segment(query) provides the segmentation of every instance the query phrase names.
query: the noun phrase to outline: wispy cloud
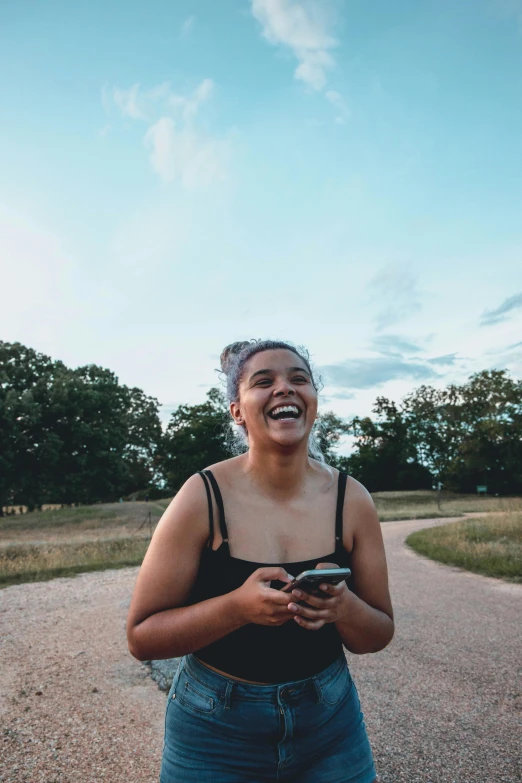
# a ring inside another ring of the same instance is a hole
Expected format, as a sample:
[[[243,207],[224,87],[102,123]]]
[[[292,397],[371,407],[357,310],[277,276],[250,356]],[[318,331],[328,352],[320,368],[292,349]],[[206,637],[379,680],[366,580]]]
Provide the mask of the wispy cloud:
[[[261,25],[263,37],[271,44],[289,50],[298,63],[293,76],[314,91],[323,91],[327,84],[327,74],[336,67],[332,52],[339,42],[331,31],[334,24],[333,9],[329,0],[251,0],[252,14]],[[343,96],[335,90],[328,90],[325,94],[326,99],[337,109],[336,122],[343,125],[350,113]]]
[[[329,395],[328,399],[339,399],[344,400],[351,399],[355,398],[355,393],[353,392],[341,391],[340,392],[336,392]]]
[[[192,92],[184,94],[174,91],[170,82],[164,82],[144,91],[137,83],[128,89],[105,86],[102,90],[102,102],[108,114],[114,107],[121,116],[135,120],[146,120],[148,127],[144,136],[145,147],[149,150],[151,166],[161,179],[168,183],[178,180],[187,187],[211,184],[225,179],[231,150],[231,142],[229,137],[218,139],[210,138],[199,130],[196,123],[201,108],[211,97],[214,91],[214,82],[207,77]]]
[[[123,116],[127,116],[133,119],[147,119],[146,115],[139,106],[139,100],[140,84],[135,84],[129,89],[121,89],[117,87],[113,87],[112,95],[115,105]]]
[[[384,356],[383,357],[350,359],[338,364],[322,366],[320,370],[328,385],[336,386],[348,389],[366,389],[383,384],[389,381],[399,379],[428,380],[439,377],[433,368],[420,361],[413,362],[404,360],[400,357]]]
[[[453,366],[457,364],[458,360],[458,355],[456,352],[454,353],[447,354],[429,359],[426,360],[428,364],[438,366]]]
[[[372,347],[381,353],[394,355],[418,353],[422,351],[422,348],[415,343],[403,337],[396,335],[378,335],[372,341]]]
[[[229,141],[206,139],[187,128],[178,130],[174,121],[168,117],[164,117],[149,128],[145,136],[145,145],[150,151],[151,163],[154,170],[164,182],[172,182],[178,178],[186,187],[211,184],[226,179],[227,164],[230,150]]]
[[[326,93],[326,98],[337,110],[336,122],[339,124],[344,124],[351,114],[346,103],[341,94],[333,90],[328,90]]]
[[[378,306],[378,311],[375,318],[377,329],[381,330],[404,320],[421,309],[420,297],[417,277],[409,268],[399,265],[389,265],[380,270],[369,284],[370,297]]]
[[[519,293],[508,298],[498,307],[492,310],[488,310],[483,313],[480,320],[480,325],[483,326],[493,325],[501,322],[507,320],[509,314],[516,310],[522,309],[522,293]]]
[[[195,26],[196,18],[193,14],[192,16],[187,17],[183,23],[181,29],[181,34],[183,37],[189,35],[189,34]]]
[[[289,47],[299,64],[295,71],[295,78],[304,82],[315,90],[323,89],[327,81],[326,72],[335,66],[330,52],[339,42],[327,31],[331,23],[327,13],[327,5],[326,1],[312,0],[305,2],[297,2],[293,0],[251,0],[252,13],[261,25],[263,35],[271,44]]]

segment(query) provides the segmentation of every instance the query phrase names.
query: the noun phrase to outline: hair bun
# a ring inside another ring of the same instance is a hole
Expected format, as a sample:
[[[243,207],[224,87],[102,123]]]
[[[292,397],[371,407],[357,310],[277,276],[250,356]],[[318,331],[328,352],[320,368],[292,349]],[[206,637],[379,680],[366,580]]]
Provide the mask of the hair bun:
[[[251,341],[238,341],[226,346],[221,353],[220,358],[221,369],[224,374],[228,374],[232,360],[236,356],[245,348],[251,344]]]

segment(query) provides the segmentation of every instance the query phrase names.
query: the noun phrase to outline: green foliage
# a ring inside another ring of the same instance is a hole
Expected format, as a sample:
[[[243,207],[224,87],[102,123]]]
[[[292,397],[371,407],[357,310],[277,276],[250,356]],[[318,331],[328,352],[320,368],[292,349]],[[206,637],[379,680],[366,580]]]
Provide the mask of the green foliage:
[[[373,409],[377,419],[355,417],[351,423],[351,429],[357,440],[355,452],[344,460],[344,467],[370,491],[430,489],[432,485],[432,477],[430,471],[418,462],[415,446],[404,415],[393,402],[383,397],[378,397]]]
[[[18,343],[0,343],[0,505],[25,504],[31,509],[46,503],[87,503],[115,499],[156,480],[158,475],[157,453],[162,436],[157,400],[147,396],[139,389],[120,385],[116,376],[109,370],[92,365],[71,370],[63,364]]]
[[[230,453],[227,447],[226,431],[229,419],[228,407],[224,395],[216,388],[211,388],[207,394],[207,401],[197,405],[181,405],[173,412],[162,442],[161,461],[164,480],[168,488],[175,493],[190,476],[210,465],[229,457]]]
[[[452,385],[443,391],[424,386],[404,399],[402,410],[420,461],[447,487],[462,492],[475,492],[477,485],[487,485],[489,494],[522,493],[522,382],[512,380],[504,369],[478,372],[461,386]]]
[[[399,406],[385,398],[378,398],[374,407],[375,418],[355,419],[350,423],[357,442],[354,452],[345,462],[349,471],[372,491],[429,488],[433,481],[443,483],[446,488],[462,492],[476,492],[476,485],[486,485],[490,494],[522,493],[522,382],[511,380],[505,371],[494,370],[477,373],[461,386],[453,385],[441,390],[424,385],[405,398]]]
[[[341,462],[342,458],[337,455],[335,450],[342,436],[350,433],[350,425],[344,421],[332,412],[318,413],[315,428],[315,432],[317,441],[327,463],[338,468],[342,467]]]

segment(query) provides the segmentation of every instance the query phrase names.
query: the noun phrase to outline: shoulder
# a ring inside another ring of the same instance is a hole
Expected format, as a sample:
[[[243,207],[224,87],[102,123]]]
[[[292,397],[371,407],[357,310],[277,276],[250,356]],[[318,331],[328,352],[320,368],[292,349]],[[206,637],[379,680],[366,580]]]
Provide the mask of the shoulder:
[[[246,454],[241,454],[241,455],[217,462],[204,468],[204,470],[210,470],[216,477],[220,476],[230,476],[237,472],[237,471],[243,463],[245,459]]]
[[[167,535],[171,532],[182,533],[204,539],[208,534],[208,506],[205,487],[202,478],[198,474],[194,474],[188,478],[174,497],[162,516],[157,528],[159,535]]]
[[[346,492],[344,500],[343,515],[344,520],[348,522],[350,529],[356,533],[368,527],[372,528],[379,524],[378,516],[373,499],[367,489],[358,481],[352,477],[348,475],[346,486]]]

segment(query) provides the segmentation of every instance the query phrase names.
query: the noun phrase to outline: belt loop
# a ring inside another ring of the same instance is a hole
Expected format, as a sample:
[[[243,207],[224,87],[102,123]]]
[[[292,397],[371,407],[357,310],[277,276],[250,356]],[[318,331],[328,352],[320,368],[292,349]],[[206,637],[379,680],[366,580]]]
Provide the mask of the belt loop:
[[[322,701],[322,693],[319,681],[318,680],[315,676],[311,676],[313,677],[311,678],[315,692],[316,696],[316,702],[318,703]]]
[[[225,705],[225,709],[229,709],[232,707],[230,706],[231,700],[231,695],[234,684],[231,680],[228,680],[225,691],[225,699],[224,701]]]

